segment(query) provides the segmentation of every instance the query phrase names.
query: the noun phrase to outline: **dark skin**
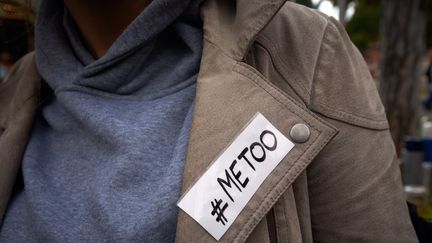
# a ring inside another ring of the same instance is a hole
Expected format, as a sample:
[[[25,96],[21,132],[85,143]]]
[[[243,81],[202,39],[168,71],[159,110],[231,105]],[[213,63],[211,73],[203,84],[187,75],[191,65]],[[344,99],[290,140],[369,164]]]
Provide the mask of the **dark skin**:
[[[116,0],[64,0],[64,2],[76,24],[91,54],[97,59],[103,56],[108,50],[114,42],[121,34],[125,29],[139,14],[146,7],[150,4],[151,0],[124,0],[120,1]]]

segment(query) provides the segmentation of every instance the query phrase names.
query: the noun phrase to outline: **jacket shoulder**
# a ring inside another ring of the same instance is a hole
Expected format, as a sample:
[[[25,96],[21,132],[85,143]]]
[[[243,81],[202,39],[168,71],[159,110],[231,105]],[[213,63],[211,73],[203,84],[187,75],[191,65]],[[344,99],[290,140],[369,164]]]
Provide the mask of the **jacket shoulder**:
[[[351,41],[344,28],[338,21],[317,11],[291,2],[286,2],[261,32],[257,35],[255,47],[251,48],[249,55],[255,56],[255,64],[260,71],[264,71],[268,78],[289,95],[297,96],[298,100],[310,109],[327,117],[363,127],[378,129],[384,129],[388,128],[385,112],[377,91],[376,85],[371,76],[363,57]]]
[[[264,70],[275,69],[289,85],[297,96],[301,99],[302,103],[309,104],[310,97],[315,65],[319,55],[321,43],[327,26],[329,21],[328,17],[315,10],[290,2],[286,2],[274,16],[262,31],[257,35],[256,40],[257,48],[251,48],[251,54],[256,55],[256,59],[259,59],[261,64],[271,64],[271,67],[264,68]],[[262,61],[269,58],[269,62]],[[283,82],[277,82],[283,86]],[[257,67],[262,69],[264,67]]]

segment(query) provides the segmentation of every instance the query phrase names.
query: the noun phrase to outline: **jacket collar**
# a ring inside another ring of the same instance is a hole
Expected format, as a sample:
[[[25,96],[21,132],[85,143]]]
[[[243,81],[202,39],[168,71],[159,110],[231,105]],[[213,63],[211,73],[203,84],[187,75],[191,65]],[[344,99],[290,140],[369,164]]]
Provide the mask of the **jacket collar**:
[[[206,0],[201,7],[201,13],[204,25],[204,38],[217,46],[227,55],[236,60],[242,60],[246,54],[251,44],[255,37],[277,12],[287,0]]]

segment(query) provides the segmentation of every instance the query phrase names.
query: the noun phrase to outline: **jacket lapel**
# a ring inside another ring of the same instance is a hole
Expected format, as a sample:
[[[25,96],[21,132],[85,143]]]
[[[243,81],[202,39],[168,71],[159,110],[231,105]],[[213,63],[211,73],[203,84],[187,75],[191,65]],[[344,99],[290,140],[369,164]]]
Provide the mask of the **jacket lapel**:
[[[247,64],[235,60],[225,54],[216,46],[206,40],[204,47],[204,53],[198,82],[194,115],[190,137],[187,160],[185,166],[183,181],[183,194],[201,176],[206,169],[231,142],[248,122],[257,112],[261,112],[268,120],[288,138],[291,127],[298,123],[304,123],[310,127],[311,135],[308,141],[294,147],[264,182],[219,242],[244,242],[252,231],[266,214],[281,195],[336,133],[334,128],[322,121],[309,111],[289,98]],[[180,210],[178,219],[177,242],[212,242],[216,241],[202,227],[189,216]]]

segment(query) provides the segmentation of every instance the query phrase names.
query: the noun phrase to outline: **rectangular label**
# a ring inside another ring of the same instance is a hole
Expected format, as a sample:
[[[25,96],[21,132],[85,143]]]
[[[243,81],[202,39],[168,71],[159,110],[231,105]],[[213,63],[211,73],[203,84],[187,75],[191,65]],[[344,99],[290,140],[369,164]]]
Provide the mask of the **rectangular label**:
[[[261,113],[257,113],[244,130],[238,136],[234,141],[210,166],[207,170],[179,201],[178,206],[194,219],[212,235],[217,241],[222,237],[263,182],[280,162],[295,145],[273,126]]]

